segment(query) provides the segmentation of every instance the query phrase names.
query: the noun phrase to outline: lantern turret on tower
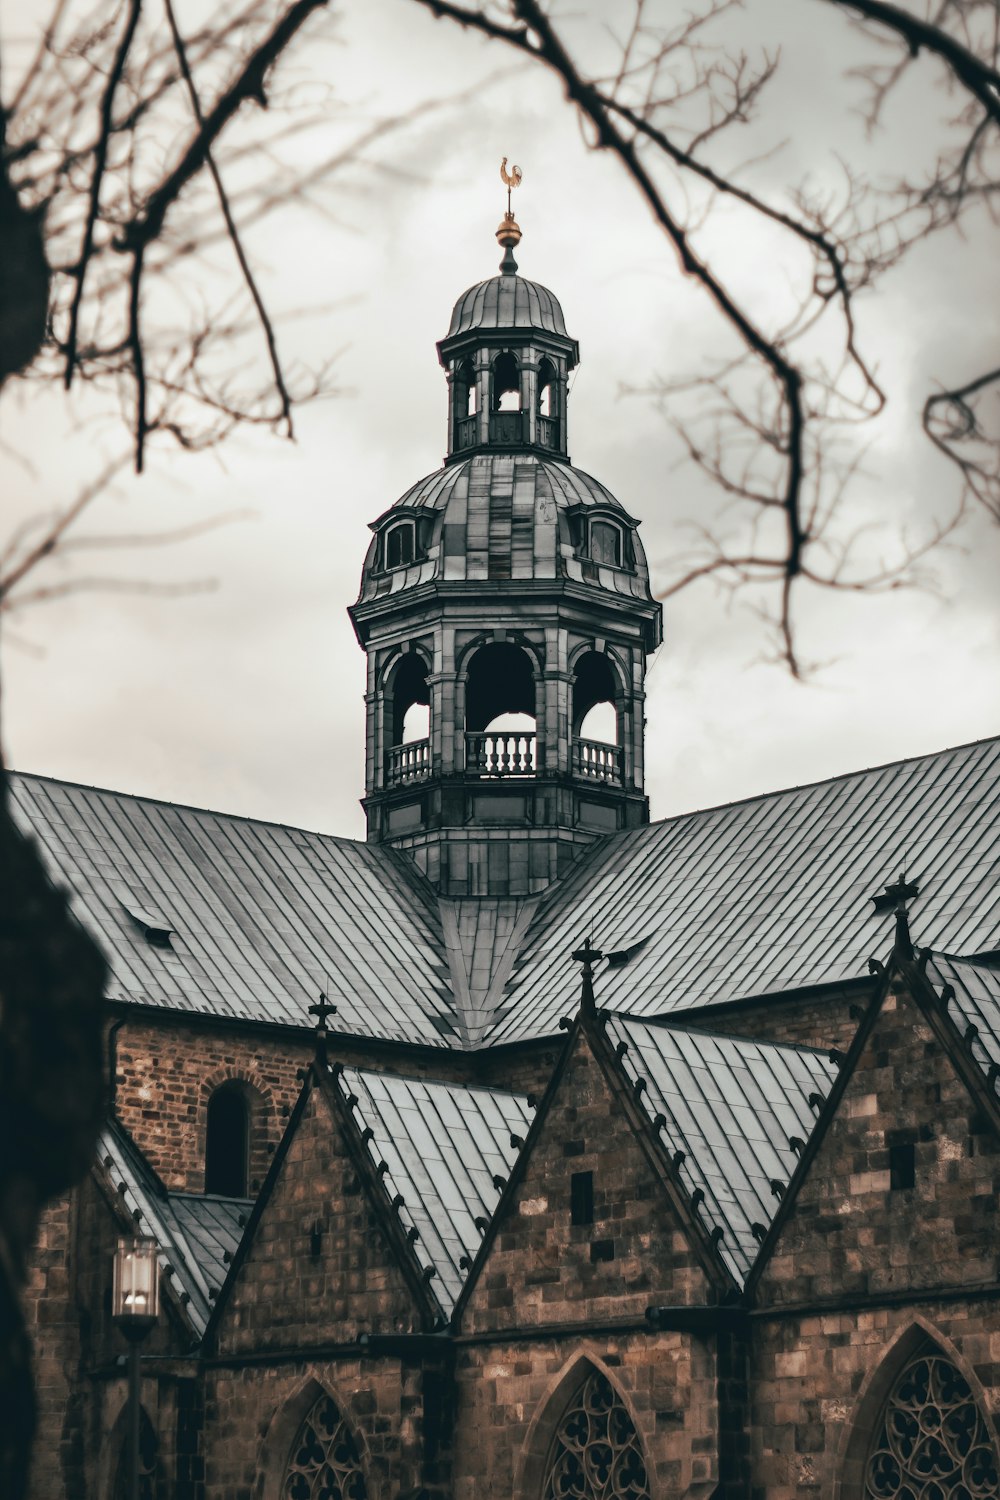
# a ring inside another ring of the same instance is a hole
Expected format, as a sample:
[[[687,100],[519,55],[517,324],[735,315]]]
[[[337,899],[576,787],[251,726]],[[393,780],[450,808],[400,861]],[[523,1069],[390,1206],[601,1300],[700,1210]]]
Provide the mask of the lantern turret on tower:
[[[377,520],[351,621],[368,656],[366,809],[369,840],[405,848],[440,891],[452,895],[528,895],[562,874],[579,851],[597,836],[648,822],[648,803],[643,791],[643,686],[647,658],[660,642],[661,609],[653,598],[636,524],[608,489],[566,460],[566,385],[579,353],[554,294],[520,276],[512,254],[521,233],[509,209],[496,235],[505,251],[500,274],[469,289],[457,302],[438,352],[449,379],[448,453],[443,467],[414,486]]]

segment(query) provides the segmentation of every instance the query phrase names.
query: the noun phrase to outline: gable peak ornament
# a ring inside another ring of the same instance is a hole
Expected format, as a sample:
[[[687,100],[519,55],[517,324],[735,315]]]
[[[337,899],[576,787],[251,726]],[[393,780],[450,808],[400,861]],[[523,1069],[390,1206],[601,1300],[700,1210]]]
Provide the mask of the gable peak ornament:
[[[518,268],[512,252],[522,238],[522,232],[513,215],[511,204],[511,195],[513,190],[520,185],[523,175],[521,168],[514,163],[508,173],[507,166],[508,157],[504,156],[500,169],[500,175],[507,188],[507,210],[496,232],[496,238],[505,252],[500,265],[501,272],[505,275],[515,275]]]

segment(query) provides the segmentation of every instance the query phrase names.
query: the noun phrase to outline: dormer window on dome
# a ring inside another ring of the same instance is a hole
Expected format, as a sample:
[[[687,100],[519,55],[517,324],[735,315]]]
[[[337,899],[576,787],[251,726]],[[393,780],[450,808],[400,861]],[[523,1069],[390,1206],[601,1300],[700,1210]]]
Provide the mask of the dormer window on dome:
[[[385,566],[387,570],[406,565],[414,560],[416,552],[416,528],[413,520],[405,519],[394,524],[387,528],[384,539]]]
[[[623,567],[624,551],[624,532],[617,522],[603,518],[590,520],[589,529],[589,557],[596,563],[619,567]]]
[[[425,559],[431,530],[433,525],[433,518],[419,513],[407,514],[396,507],[371,526],[377,536],[374,565],[377,572],[388,572],[405,567]]]

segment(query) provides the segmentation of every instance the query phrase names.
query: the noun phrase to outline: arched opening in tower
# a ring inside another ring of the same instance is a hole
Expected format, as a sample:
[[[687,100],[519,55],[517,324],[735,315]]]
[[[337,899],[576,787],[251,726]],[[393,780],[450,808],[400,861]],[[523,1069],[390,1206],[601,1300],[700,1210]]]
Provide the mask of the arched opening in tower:
[[[544,417],[554,417],[556,413],[556,371],[554,366],[548,358],[543,358],[539,367],[538,380],[538,414]]]
[[[522,649],[507,643],[494,643],[478,650],[470,661],[466,687],[467,756],[469,768],[481,774],[531,774],[535,768],[535,687],[531,661]]]
[[[430,731],[429,688],[425,663],[415,652],[408,652],[402,656],[393,674],[391,694],[391,721],[392,745],[397,746],[427,739]]]
[[[576,738],[614,745],[619,743],[619,728],[616,698],[616,679],[611,663],[604,654],[590,650],[578,660],[573,683],[573,733]]]
[[[496,412],[501,411],[511,411],[516,412],[521,410],[521,390],[519,361],[515,355],[509,351],[504,351],[495,358],[492,369],[492,410]]]
[[[456,419],[462,419],[475,414],[476,408],[476,385],[475,370],[471,360],[466,359],[458,367],[454,382],[454,410]]]

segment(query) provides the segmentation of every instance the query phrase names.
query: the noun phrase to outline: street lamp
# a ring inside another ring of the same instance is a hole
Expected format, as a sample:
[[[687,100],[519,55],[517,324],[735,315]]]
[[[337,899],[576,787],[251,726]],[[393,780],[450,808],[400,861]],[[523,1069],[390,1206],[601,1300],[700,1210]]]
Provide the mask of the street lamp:
[[[148,1238],[137,1236],[119,1238],[114,1259],[112,1306],[113,1319],[129,1343],[128,1398],[129,1500],[140,1500],[139,1485],[140,1408],[139,1365],[140,1345],[155,1325],[159,1307],[159,1271],[156,1242]]]

